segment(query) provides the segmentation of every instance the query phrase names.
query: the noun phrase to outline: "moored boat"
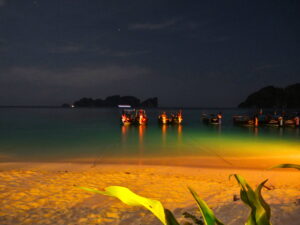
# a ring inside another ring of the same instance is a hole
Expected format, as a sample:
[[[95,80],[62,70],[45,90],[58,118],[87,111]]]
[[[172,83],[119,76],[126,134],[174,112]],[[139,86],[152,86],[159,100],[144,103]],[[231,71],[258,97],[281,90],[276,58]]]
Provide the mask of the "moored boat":
[[[299,113],[293,113],[289,115],[286,115],[284,122],[284,126],[289,127],[298,127],[300,126],[300,122]]]
[[[222,122],[222,114],[220,113],[216,114],[218,115],[212,114],[208,115],[206,114],[202,114],[202,119],[203,123],[207,124],[216,125],[220,125]]]
[[[284,126],[289,127],[296,127],[295,120],[292,119],[288,119],[284,121]]]
[[[164,125],[171,123],[170,122],[170,117],[169,119],[166,113],[166,112],[161,113],[158,117],[158,123]]]
[[[258,118],[255,116],[254,118],[250,118],[250,116],[244,115],[240,115],[236,116],[233,116],[233,122],[235,125],[242,126],[253,127],[257,127],[258,125]]]
[[[172,113],[171,112],[171,116],[168,116],[166,112],[161,113],[158,117],[158,120],[159,124],[165,125],[170,124],[181,124],[183,120],[182,111],[180,110],[176,115]]]
[[[140,110],[136,111],[135,121],[134,121],[136,125],[146,125],[148,122],[148,118],[144,109],[138,109]]]
[[[121,120],[121,124],[124,125],[130,125],[134,123],[135,121],[135,109],[123,109],[122,111]]]
[[[172,115],[172,123],[175,124],[181,124],[183,120],[183,117],[182,112],[180,109],[176,115]]]

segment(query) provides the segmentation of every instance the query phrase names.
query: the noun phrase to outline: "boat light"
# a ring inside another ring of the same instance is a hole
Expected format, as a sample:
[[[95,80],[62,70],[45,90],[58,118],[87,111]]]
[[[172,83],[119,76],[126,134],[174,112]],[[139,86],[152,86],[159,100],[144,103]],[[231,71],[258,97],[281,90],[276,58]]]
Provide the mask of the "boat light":
[[[131,108],[131,106],[129,105],[118,105],[119,108]]]

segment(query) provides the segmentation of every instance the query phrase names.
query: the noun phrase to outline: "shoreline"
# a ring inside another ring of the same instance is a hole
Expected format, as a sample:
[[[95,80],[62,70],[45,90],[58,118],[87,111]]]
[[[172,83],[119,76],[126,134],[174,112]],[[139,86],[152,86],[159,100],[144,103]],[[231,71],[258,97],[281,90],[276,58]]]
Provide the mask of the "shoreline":
[[[199,168],[205,168],[232,169],[236,169],[265,170],[276,165],[281,164],[289,163],[296,164],[300,164],[300,155],[280,155],[282,156],[252,157],[219,157],[215,156],[211,157],[203,156],[187,156],[158,157],[102,157],[80,158],[74,158],[59,160],[31,160],[33,161],[7,159],[0,161],[0,170],[2,165],[7,164],[16,164],[16,166],[23,164],[79,164],[77,165],[84,164],[91,165],[92,167],[104,165],[114,165],[116,166],[121,165],[144,166],[157,166],[176,167]]]
[[[224,223],[233,225],[244,224],[248,214],[248,208],[240,201],[233,201],[233,195],[239,195],[239,187],[234,179],[229,180],[228,176],[233,173],[237,173],[243,176],[253,188],[265,179],[269,179],[266,185],[269,189],[263,189],[263,196],[271,206],[273,215],[272,219],[273,225],[287,224],[296,225],[300,218],[300,204],[296,205],[300,194],[300,175],[299,171],[287,169],[265,170],[260,169],[216,168],[185,167],[175,166],[145,165],[111,164],[99,164],[95,166],[85,163],[0,163],[0,201],[4,204],[0,211],[0,224],[16,224],[121,224],[119,225],[131,224],[135,225],[142,224],[160,224],[148,211],[140,207],[130,207],[113,198],[86,192],[74,186],[84,186],[101,190],[107,186],[116,185],[127,187],[139,195],[150,198],[160,200],[165,207],[173,211],[176,217],[181,221],[188,221],[181,214],[186,211],[194,214],[199,215],[195,202],[187,189],[188,186],[192,187],[207,203]]]

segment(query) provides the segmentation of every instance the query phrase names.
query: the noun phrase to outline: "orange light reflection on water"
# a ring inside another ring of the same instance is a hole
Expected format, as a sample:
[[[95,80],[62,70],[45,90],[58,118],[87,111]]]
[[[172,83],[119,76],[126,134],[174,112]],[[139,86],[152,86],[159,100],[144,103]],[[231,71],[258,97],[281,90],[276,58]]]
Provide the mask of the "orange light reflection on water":
[[[129,152],[136,152],[135,155],[129,156],[134,158],[139,165],[147,164],[152,160],[156,163],[165,164],[165,159],[173,158],[172,163],[178,165],[196,165],[192,158],[199,159],[199,167],[204,163],[200,160],[202,157],[206,158],[213,159],[223,165],[225,160],[233,162],[232,167],[239,167],[246,163],[248,167],[257,167],[262,168],[271,165],[276,162],[288,163],[300,161],[300,148],[299,142],[279,139],[263,138],[263,132],[258,128],[252,127],[247,129],[253,135],[248,136],[223,134],[219,126],[214,128],[215,134],[202,133],[197,131],[190,133],[188,129],[183,135],[183,125],[160,125],[161,134],[160,139],[150,133],[148,137],[146,133],[147,127],[142,125],[140,126],[122,126],[121,131],[123,147]],[[282,129],[278,128],[277,132],[282,132]],[[181,161],[184,157],[187,161],[185,162]],[[147,142],[144,141],[147,136]],[[206,164],[210,164],[208,160]]]
[[[181,124],[180,123],[177,127],[177,140],[179,145],[183,144],[182,143],[182,137],[183,133],[182,135],[182,129],[183,129]]]
[[[138,129],[139,141],[139,158],[138,163],[139,165],[143,165],[143,161],[144,149],[144,138],[146,127],[145,125],[139,125]]]
[[[121,130],[122,135],[121,136],[121,141],[122,145],[125,145],[127,141],[128,135],[129,127],[130,126],[122,125]]]
[[[164,148],[166,144],[167,127],[167,125],[166,124],[162,124],[161,126],[162,134],[162,144]]]

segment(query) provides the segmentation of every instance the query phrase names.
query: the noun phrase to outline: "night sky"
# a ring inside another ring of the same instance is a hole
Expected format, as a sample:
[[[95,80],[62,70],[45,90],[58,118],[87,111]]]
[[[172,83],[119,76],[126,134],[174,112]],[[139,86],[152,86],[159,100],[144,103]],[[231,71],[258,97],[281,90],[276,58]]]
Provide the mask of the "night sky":
[[[235,106],[252,92],[267,85],[286,86],[300,81],[300,1],[296,0],[235,0],[180,1],[112,0],[0,0],[0,105],[59,105],[65,102],[72,102],[82,97],[102,98],[115,94],[136,96],[142,99],[157,96],[161,106],[223,107]]]

